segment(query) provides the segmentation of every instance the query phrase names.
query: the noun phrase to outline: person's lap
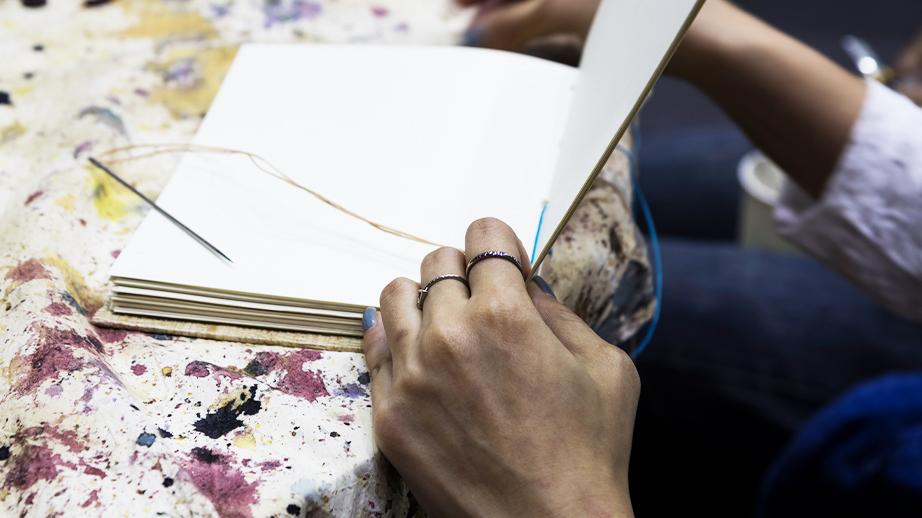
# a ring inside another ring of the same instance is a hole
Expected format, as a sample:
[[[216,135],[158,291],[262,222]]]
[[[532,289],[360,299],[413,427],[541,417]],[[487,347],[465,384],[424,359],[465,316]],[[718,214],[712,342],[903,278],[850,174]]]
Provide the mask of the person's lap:
[[[887,372],[922,370],[922,327],[889,314],[854,287],[812,259],[738,247],[731,241],[739,197],[734,165],[749,148],[744,138],[732,129],[648,139],[641,153],[641,182],[661,234],[663,277],[662,314],[654,338],[637,362],[642,382],[631,464],[631,488],[637,514],[654,516],[704,505],[715,515],[739,516],[750,511],[761,477],[776,453],[811,414],[855,384]],[[669,488],[670,498],[663,498],[662,489]]]

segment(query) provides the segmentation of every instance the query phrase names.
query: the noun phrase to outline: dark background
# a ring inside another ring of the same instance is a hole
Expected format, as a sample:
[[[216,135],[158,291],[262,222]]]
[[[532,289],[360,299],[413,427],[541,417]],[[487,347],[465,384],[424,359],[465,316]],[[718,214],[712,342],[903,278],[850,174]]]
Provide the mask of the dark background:
[[[922,27],[922,0],[736,0],[736,4],[767,22],[811,46],[849,70],[854,72],[854,65],[839,45],[843,35],[850,34],[865,40],[876,50],[885,63],[890,65]],[[641,114],[641,126],[646,136],[654,136],[659,132],[687,128],[691,126],[727,124],[729,120],[709,99],[687,83],[664,75],[657,83],[653,94]]]

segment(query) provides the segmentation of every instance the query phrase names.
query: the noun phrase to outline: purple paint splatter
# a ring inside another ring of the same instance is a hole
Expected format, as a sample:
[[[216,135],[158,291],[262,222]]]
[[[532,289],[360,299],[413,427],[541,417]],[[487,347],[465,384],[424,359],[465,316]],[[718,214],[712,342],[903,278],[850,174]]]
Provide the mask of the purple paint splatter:
[[[49,313],[55,316],[71,316],[72,312],[70,308],[65,304],[59,302],[55,302],[46,307],[44,311]]]
[[[141,364],[135,364],[130,367],[130,368],[134,375],[139,376],[143,375],[147,370],[146,366],[145,366]]]

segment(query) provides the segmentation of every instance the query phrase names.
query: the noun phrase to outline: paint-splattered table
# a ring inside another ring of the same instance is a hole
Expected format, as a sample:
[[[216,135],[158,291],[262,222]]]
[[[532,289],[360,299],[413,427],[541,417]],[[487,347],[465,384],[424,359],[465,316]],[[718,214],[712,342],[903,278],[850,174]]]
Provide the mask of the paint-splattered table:
[[[458,39],[470,15],[433,0],[140,0],[57,2],[0,0],[0,432],[0,516],[368,516],[413,514],[415,508],[402,483],[373,445],[370,424],[369,378],[362,355],[287,349],[95,328],[87,319],[103,302],[107,270],[147,210],[137,199],[85,164],[87,153],[129,144],[190,141],[240,43],[248,41],[451,43]],[[595,189],[556,249],[546,274],[564,300],[597,326],[605,326],[618,338],[629,336],[652,311],[646,254],[629,215],[630,184],[625,156],[615,155],[605,173],[608,182]],[[130,181],[154,197],[169,177],[174,157],[133,169]]]

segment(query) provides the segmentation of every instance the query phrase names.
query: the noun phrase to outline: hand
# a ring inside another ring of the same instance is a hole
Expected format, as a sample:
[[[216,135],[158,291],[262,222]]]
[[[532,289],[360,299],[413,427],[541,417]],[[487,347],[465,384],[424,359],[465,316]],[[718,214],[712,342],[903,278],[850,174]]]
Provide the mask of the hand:
[[[918,105],[922,106],[922,30],[915,39],[903,52],[894,64],[894,69],[898,83],[897,90],[910,98]]]
[[[465,44],[474,46],[514,51],[521,50],[528,42],[541,37],[559,34],[573,34],[585,38],[601,0],[456,0],[463,6],[478,5],[478,11],[465,37]]]
[[[639,394],[639,380],[632,362],[620,349],[604,342],[582,321],[533,282],[526,285],[520,272],[510,261],[494,258],[481,261],[470,271],[470,292],[461,282],[445,279],[432,287],[422,311],[415,306],[419,283],[403,278],[394,281],[381,292],[381,312],[366,320],[365,352],[372,376],[373,428],[378,447],[400,473],[424,509],[432,516],[631,516],[627,472],[634,418]],[[527,259],[524,248],[509,227],[496,219],[482,219],[470,225],[466,238],[467,255],[453,248],[442,248],[426,256],[420,268],[423,282],[444,274],[465,275],[466,259],[488,250],[506,251]]]

